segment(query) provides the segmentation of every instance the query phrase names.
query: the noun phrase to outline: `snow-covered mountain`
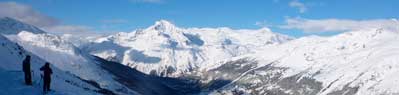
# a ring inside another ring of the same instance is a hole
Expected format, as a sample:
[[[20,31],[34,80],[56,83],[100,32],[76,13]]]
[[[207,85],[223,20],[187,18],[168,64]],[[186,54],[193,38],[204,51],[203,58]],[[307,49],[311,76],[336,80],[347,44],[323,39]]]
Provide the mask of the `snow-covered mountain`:
[[[0,28],[1,34],[17,34],[22,31],[29,31],[33,33],[45,33],[44,31],[32,25],[27,24],[14,19],[9,17],[4,17],[0,18]]]
[[[92,81],[92,83],[96,83],[97,87],[100,89],[113,91],[113,93],[126,93],[134,93],[134,92],[118,82],[114,79],[112,75],[97,65],[97,61],[94,61],[94,57],[86,53],[84,53],[68,41],[61,39],[61,37],[54,35],[48,34],[39,29],[34,26],[26,24],[17,20],[11,18],[5,17],[0,20],[3,25],[4,23],[3,29],[0,33],[4,35],[13,42],[17,43],[26,50],[46,61],[51,63],[54,66],[65,72],[67,72],[83,80]],[[124,92],[117,91],[115,90],[123,90]],[[12,26],[6,26],[10,24]]]
[[[96,61],[92,60],[91,56],[81,52],[81,51],[72,44],[66,41],[55,35],[48,34],[44,33],[40,34],[34,34],[26,31],[22,31],[15,36],[11,35],[7,37],[19,44],[27,50],[51,63],[55,66],[60,68],[61,70],[69,72],[81,78],[86,80],[90,80],[98,82],[101,87],[114,90],[119,89],[125,88],[111,77],[113,76],[106,71],[101,69],[101,67],[97,66]]]
[[[265,48],[256,53],[243,56],[237,57],[232,60],[225,61],[223,65],[200,72],[196,76],[203,76],[202,82],[207,83],[212,80],[219,79],[224,79],[228,81],[219,82],[220,87],[216,90],[211,91],[212,94],[235,94],[239,93],[243,94],[274,95],[394,95],[399,94],[399,77],[395,76],[399,73],[399,43],[399,31],[395,31],[380,29],[367,30],[348,32],[332,37],[319,37],[317,36],[305,37],[282,44],[277,46]]]
[[[78,48],[68,41],[59,36],[45,33],[32,33],[28,31],[13,31],[18,33],[3,34],[0,30],[1,35],[7,35],[5,39],[9,39],[15,43],[19,44],[21,49],[22,47],[37,58],[43,59],[42,63],[46,62],[50,62],[55,68],[59,68],[60,72],[57,71],[55,77],[53,75],[53,79],[61,79],[64,77],[58,77],[64,74],[69,75],[76,79],[80,79],[77,82],[68,80],[64,81],[73,85],[85,85],[78,82],[83,82],[93,88],[83,88],[84,90],[88,90],[89,93],[98,94],[120,94],[124,95],[128,94],[141,95],[139,94],[152,95],[157,95],[161,94],[170,95],[180,95],[195,92],[190,90],[187,91],[181,90],[181,86],[186,87],[186,84],[190,84],[190,80],[184,80],[168,78],[154,77],[147,75],[133,69],[126,67],[119,63],[112,63],[93,56],[87,53],[83,52]],[[6,59],[10,58],[15,60],[15,57],[1,54],[1,57]],[[86,93],[77,91],[70,93],[65,93],[69,95],[74,93],[78,95]],[[72,91],[68,88],[59,88],[63,91]],[[17,81],[11,81],[12,78],[3,80],[14,82],[19,82]],[[42,91],[37,89],[23,89],[26,90],[35,90]],[[18,63],[16,60],[10,63]],[[192,89],[200,89],[195,87],[194,85]],[[18,64],[15,71],[18,71]],[[24,78],[20,76],[17,78]],[[6,64],[5,62],[0,64]],[[53,83],[57,85],[59,83]]]
[[[180,28],[165,20],[160,20],[148,28],[127,33],[123,32],[108,36],[98,38],[81,47],[84,51],[88,51],[92,54],[108,60],[118,62],[131,67],[148,74],[153,74],[163,76],[178,76],[187,72],[190,72],[195,69],[206,68],[213,65],[220,60],[229,58],[258,51],[256,50],[259,48],[276,45],[291,40],[290,37],[274,33],[268,29],[264,28],[257,30],[235,30],[227,28]]]
[[[194,93],[186,85],[195,83],[190,83],[191,80],[182,80],[169,78],[153,77],[125,66],[119,63],[105,61],[100,58],[94,57],[86,53],[82,52],[72,44],[62,39],[58,36],[49,34],[35,34],[28,32],[24,31],[15,36],[8,36],[28,50],[51,63],[62,70],[69,72],[85,80],[89,80],[95,82],[99,87],[101,89],[109,90],[116,94],[133,94],[156,95],[162,94],[171,95],[180,95],[190,93]],[[181,85],[185,87],[185,89],[190,91],[183,92]],[[200,89],[193,85],[192,89]],[[175,87],[168,87],[172,85]]]
[[[2,76],[0,79],[1,80],[0,87],[0,94],[5,95],[38,95],[42,94],[42,87],[43,83],[41,81],[39,68],[44,65],[45,61],[39,57],[27,51],[22,47],[16,43],[12,42],[5,37],[0,34],[0,61],[1,59],[0,66],[0,76]],[[58,67],[51,66],[54,72],[53,77],[52,84],[58,84],[51,87],[55,94],[60,95],[70,95],[83,94],[90,95],[99,94],[100,89],[96,88],[96,87],[73,75],[63,71],[57,68]],[[27,86],[23,83],[24,79],[22,69],[22,61],[25,57],[26,54],[32,56],[31,62],[33,86]]]
[[[381,95],[394,95],[399,94],[399,77],[395,76],[399,71],[399,29],[370,29],[348,32],[329,37],[309,36],[296,39],[272,32],[266,28],[255,30],[237,30],[226,28],[180,28],[167,21],[163,20],[157,22],[148,28],[127,33],[123,32],[103,37],[75,39],[73,45],[68,37],[48,34],[33,26],[25,24],[16,20],[0,20],[1,25],[0,36],[0,75],[5,76],[1,81],[10,82],[10,86],[18,89],[8,88],[6,84],[0,84],[0,94],[7,91],[12,94],[35,93],[40,90],[40,86],[27,87],[15,82],[23,80],[18,70],[24,55],[28,54],[33,56],[33,68],[37,68],[47,61],[51,63],[55,70],[55,81],[58,85],[54,88],[57,94],[123,94],[166,95],[209,94],[213,95],[226,94],[240,95],[244,94],[255,95]],[[38,70],[34,69],[34,80],[38,80]],[[31,26],[31,28],[23,27],[19,28],[10,23],[19,23],[19,26]]]

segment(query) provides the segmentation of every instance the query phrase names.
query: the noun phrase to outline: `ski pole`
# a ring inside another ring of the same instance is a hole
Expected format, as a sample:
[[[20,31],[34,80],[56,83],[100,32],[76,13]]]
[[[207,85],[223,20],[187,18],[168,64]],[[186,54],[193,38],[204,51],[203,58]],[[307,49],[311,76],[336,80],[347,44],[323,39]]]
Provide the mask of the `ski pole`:
[[[41,86],[43,78],[43,77],[42,73],[40,76],[41,78],[40,79],[39,86]]]
[[[34,77],[34,71],[32,69],[31,72],[32,76],[30,77],[31,79],[30,80],[32,85],[35,81],[34,80],[35,75]]]

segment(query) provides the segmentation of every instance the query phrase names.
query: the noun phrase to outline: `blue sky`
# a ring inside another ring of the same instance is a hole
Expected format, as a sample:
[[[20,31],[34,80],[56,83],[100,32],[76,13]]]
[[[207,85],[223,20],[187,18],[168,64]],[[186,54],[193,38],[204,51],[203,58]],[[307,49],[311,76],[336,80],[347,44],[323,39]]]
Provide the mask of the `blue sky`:
[[[330,20],[340,22],[351,21],[355,24],[360,23],[365,24],[372,23],[382,23],[393,18],[398,18],[399,14],[396,10],[399,9],[399,0],[0,0],[2,2],[14,2],[21,5],[30,7],[35,11],[42,15],[56,19],[63,25],[84,26],[94,31],[101,32],[131,31],[138,28],[144,28],[151,25],[156,21],[162,19],[168,20],[181,27],[229,27],[235,29],[256,29],[267,26],[273,31],[297,37],[314,34],[321,35],[331,35],[339,32],[351,30],[352,26],[347,29],[323,29],[327,26],[319,26],[315,27],[315,22],[320,23],[329,23]],[[314,26],[298,26],[298,24],[308,24]],[[290,21],[296,22],[297,26],[292,26]]]

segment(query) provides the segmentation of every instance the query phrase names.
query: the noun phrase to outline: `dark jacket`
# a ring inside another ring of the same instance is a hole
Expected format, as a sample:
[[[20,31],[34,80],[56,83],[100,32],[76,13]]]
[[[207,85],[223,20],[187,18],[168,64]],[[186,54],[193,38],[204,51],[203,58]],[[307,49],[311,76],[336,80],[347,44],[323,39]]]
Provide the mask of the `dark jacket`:
[[[50,77],[53,72],[52,71],[52,70],[48,64],[45,65],[39,69],[44,72],[44,79],[48,79],[52,78]]]
[[[30,59],[25,59],[23,62],[23,71],[26,72],[30,72],[31,71],[30,66]]]

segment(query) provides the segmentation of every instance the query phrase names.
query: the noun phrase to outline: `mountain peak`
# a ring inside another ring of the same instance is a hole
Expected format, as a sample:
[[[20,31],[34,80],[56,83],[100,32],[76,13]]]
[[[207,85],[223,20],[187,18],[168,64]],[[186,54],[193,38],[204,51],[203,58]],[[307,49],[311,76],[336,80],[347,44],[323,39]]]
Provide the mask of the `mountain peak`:
[[[44,31],[32,25],[27,24],[18,20],[14,19],[10,17],[3,17],[1,18],[0,19],[0,28],[1,34],[17,34],[22,31],[28,31],[34,33],[45,33]]]
[[[150,28],[157,30],[169,30],[177,27],[169,21],[165,20],[158,20],[160,21],[156,21],[155,24],[151,27]]]
[[[172,22],[165,20],[158,20],[160,21],[156,21],[156,25],[173,25]]]
[[[261,27],[263,28],[258,29],[259,31],[266,32],[272,32],[270,28],[265,27]]]

